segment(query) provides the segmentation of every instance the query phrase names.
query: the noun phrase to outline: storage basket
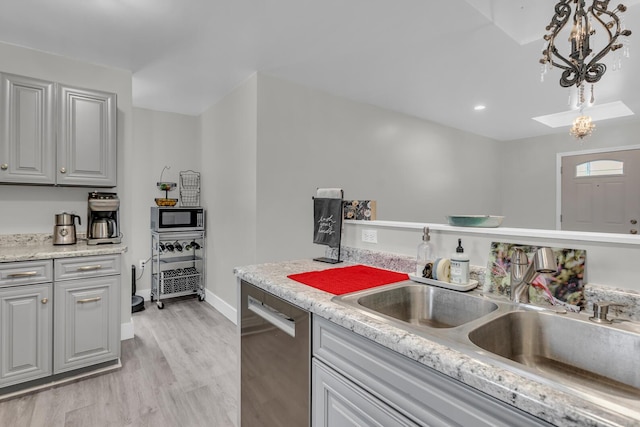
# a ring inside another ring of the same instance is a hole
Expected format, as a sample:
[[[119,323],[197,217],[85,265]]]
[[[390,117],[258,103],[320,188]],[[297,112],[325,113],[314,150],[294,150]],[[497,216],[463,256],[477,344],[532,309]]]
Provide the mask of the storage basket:
[[[201,173],[189,170],[180,172],[180,202],[181,206],[200,206],[200,174]]]
[[[168,270],[160,272],[161,293],[162,295],[182,292],[197,291],[200,283],[200,275],[195,267],[188,267],[190,268]]]

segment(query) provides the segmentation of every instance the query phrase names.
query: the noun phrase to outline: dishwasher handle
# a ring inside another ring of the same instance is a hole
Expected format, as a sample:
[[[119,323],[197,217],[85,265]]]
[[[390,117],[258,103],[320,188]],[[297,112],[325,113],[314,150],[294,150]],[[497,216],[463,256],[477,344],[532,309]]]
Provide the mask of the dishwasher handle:
[[[271,307],[270,306],[251,296],[248,296],[248,309],[256,314],[274,326],[278,328],[292,337],[295,338],[295,320]]]

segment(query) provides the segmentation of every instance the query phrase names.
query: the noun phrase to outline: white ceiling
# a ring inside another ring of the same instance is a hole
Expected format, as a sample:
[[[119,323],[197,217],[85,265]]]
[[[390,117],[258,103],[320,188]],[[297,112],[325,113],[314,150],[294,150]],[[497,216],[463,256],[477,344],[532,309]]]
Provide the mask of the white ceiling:
[[[0,41],[42,50],[90,62],[132,70],[134,106],[195,115],[200,114],[256,71],[500,140],[509,140],[558,132],[531,118],[567,110],[568,91],[559,87],[557,69],[540,82],[541,38],[553,13],[554,0],[105,0],[3,0],[0,18]],[[632,0],[624,18],[631,31],[632,52],[620,71],[609,71],[596,86],[597,103],[623,101],[637,115],[609,122],[639,120],[640,106],[640,63],[635,38],[640,37],[640,0]],[[472,108],[480,102],[488,107],[481,112]]]

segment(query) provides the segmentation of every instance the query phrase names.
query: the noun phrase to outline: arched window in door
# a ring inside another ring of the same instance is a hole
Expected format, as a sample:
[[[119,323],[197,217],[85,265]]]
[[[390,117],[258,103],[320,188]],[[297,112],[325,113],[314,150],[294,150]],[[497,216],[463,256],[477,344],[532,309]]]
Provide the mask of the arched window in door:
[[[609,176],[618,175],[624,175],[624,162],[615,160],[595,160],[593,161],[585,162],[577,165],[576,170],[575,177]]]

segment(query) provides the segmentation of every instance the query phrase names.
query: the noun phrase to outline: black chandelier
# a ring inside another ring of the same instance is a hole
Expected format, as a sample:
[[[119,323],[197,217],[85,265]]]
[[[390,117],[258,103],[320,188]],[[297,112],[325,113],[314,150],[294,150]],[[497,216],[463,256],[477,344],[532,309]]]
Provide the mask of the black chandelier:
[[[627,10],[626,5],[620,4],[614,9],[609,10],[609,0],[593,0],[592,5],[586,8],[584,0],[561,0],[555,6],[555,13],[546,29],[549,33],[544,36],[545,45],[540,62],[542,66],[541,80],[544,80],[544,75],[553,67],[561,69],[560,85],[566,88],[577,87],[577,102],[581,115],[585,104],[585,83],[592,85],[590,103],[595,103],[593,84],[599,81],[606,72],[607,67],[602,61],[607,54],[614,52],[613,70],[621,67],[622,57],[629,57],[627,40],[619,37],[631,36],[631,31],[625,28],[619,15]],[[571,49],[568,54],[560,53],[556,44],[557,39],[571,18],[572,22],[571,30],[567,31]],[[571,133],[579,139],[589,135],[593,127],[589,117],[582,116],[578,119],[589,119],[589,126],[584,126],[582,132],[572,129]],[[598,43],[603,46],[598,52],[593,49]],[[601,29],[601,33],[597,35],[596,28]]]
[[[546,44],[541,62],[545,68],[557,67],[563,70],[560,80],[561,87],[580,86],[584,83],[597,83],[606,72],[607,66],[600,61],[609,53],[624,48],[624,55],[628,56],[628,49],[624,43],[618,41],[619,36],[631,36],[631,30],[624,29],[618,14],[626,11],[626,6],[620,4],[613,10],[608,9],[610,0],[594,0],[591,7],[585,8],[585,0],[560,0],[555,7],[555,13],[546,29],[549,33],[544,36]],[[569,37],[571,45],[571,52],[566,56],[559,52],[556,45],[556,38],[572,17],[573,24]],[[600,25],[608,38],[608,42],[599,52],[593,52],[591,39],[596,33],[594,22]],[[572,2],[575,6],[575,11],[572,10]]]

